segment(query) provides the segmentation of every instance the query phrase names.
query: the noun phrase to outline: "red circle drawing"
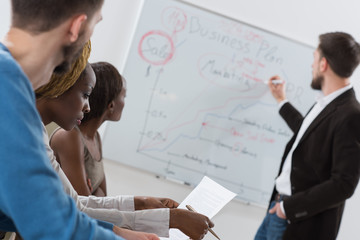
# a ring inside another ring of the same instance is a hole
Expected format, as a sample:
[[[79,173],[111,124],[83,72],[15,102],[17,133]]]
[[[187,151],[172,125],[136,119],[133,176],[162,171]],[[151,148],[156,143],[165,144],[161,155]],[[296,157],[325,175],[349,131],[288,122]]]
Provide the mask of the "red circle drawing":
[[[151,64],[156,65],[164,65],[168,63],[172,58],[174,54],[175,50],[175,47],[172,38],[166,33],[162,31],[153,30],[146,33],[141,39],[138,46],[138,52],[142,59]],[[144,42],[147,41],[151,41],[149,40],[154,40],[154,41],[158,40],[164,42],[163,47],[161,48],[157,48],[155,47],[147,49],[144,49]],[[169,51],[165,53],[161,52],[161,57],[159,52],[167,48],[168,45],[170,47]],[[150,54],[145,55],[144,52],[149,52]]]

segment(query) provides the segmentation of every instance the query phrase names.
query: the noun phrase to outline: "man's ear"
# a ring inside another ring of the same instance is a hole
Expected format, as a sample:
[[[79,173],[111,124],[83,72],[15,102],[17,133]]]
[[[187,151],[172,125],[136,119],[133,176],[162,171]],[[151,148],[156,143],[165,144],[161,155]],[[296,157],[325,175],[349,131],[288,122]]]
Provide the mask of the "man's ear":
[[[80,31],[81,28],[84,23],[87,19],[87,15],[83,14],[82,14],[73,18],[73,19],[70,26],[69,30],[69,34],[70,38],[69,39],[71,43],[75,42],[78,38]]]
[[[327,71],[326,70],[328,67],[328,63],[326,58],[324,57],[322,57],[320,61],[320,65],[319,68],[321,72]]]

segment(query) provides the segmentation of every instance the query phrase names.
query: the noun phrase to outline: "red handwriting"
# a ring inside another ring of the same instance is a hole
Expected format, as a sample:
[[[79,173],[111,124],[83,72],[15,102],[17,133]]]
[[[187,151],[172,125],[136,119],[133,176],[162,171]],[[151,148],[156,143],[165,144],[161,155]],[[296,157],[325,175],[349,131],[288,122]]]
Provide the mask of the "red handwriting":
[[[168,7],[163,10],[162,15],[162,24],[169,30],[174,33],[179,32],[183,30],[187,24],[187,16],[183,10],[176,7]]]
[[[154,30],[147,33],[142,37],[139,43],[138,48],[138,52],[141,58],[145,61],[151,64],[156,65],[165,65],[171,60],[173,56],[175,51],[175,47],[172,39],[166,32],[158,31]]]

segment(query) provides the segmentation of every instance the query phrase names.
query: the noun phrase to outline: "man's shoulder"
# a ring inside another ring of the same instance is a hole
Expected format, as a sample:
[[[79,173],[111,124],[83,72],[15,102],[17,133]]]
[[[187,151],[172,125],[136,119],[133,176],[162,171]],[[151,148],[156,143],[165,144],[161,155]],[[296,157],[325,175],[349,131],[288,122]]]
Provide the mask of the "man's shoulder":
[[[1,83],[2,85],[7,84],[11,84],[16,82],[18,85],[18,81],[25,83],[29,82],[25,74],[18,63],[13,57],[7,49],[1,44],[0,45],[0,78],[2,79]],[[4,79],[10,79],[13,81],[7,81]]]
[[[342,106],[346,108],[351,109],[356,112],[360,111],[360,105],[359,101],[356,96],[354,89],[351,89],[343,93],[344,99],[344,101],[342,101]]]
[[[359,112],[360,110],[360,104],[356,96],[356,94],[353,88],[351,88],[342,93],[333,100],[329,105],[331,107],[336,111],[340,111],[345,113],[346,112]]]
[[[12,56],[5,46],[0,43],[0,80],[1,78],[0,85],[0,90],[2,93],[3,97],[8,97],[15,93],[25,96],[33,97],[33,93],[31,84],[29,80],[17,62]]]
[[[359,129],[360,127],[360,104],[358,100],[355,95],[355,92],[351,88],[350,90],[342,94],[339,98],[332,113],[333,118],[338,124],[348,126]]]
[[[5,71],[7,72],[14,71],[21,71],[21,68],[8,50],[4,45],[0,43],[0,74]]]

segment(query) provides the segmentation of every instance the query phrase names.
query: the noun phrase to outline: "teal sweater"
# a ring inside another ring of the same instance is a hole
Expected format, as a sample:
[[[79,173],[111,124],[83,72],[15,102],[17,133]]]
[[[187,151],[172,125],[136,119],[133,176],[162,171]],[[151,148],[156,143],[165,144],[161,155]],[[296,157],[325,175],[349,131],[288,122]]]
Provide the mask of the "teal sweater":
[[[114,235],[110,230],[114,225],[104,222],[98,222],[78,211],[73,200],[64,193],[61,182],[51,166],[43,144],[41,119],[36,109],[34,93],[30,81],[5,46],[0,43],[0,230],[9,231],[19,231],[24,239],[34,239],[39,240],[43,239],[56,240],[74,239],[78,240],[85,239],[123,239]]]

